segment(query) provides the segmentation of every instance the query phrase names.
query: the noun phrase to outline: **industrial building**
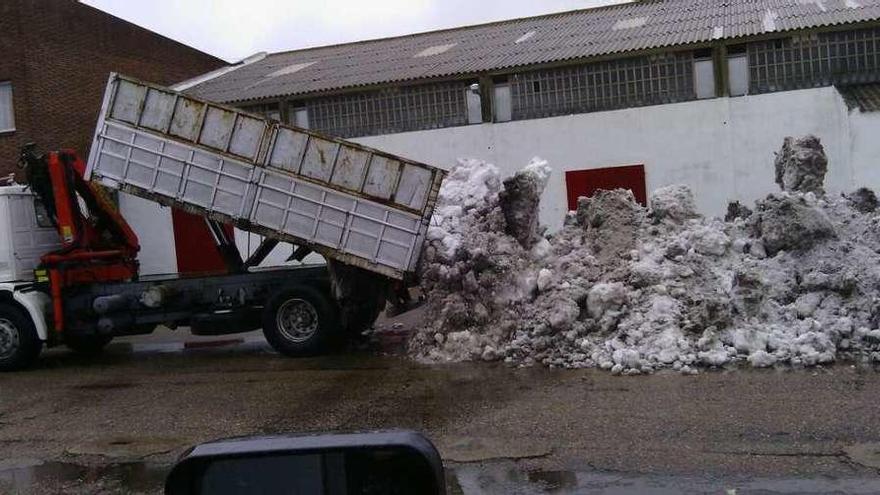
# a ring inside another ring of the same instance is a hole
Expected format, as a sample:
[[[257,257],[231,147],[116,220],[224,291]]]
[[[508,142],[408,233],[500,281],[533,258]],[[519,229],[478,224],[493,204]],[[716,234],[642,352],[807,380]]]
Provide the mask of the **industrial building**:
[[[752,201],[774,191],[774,156],[785,136],[811,133],[821,137],[831,164],[825,186],[831,194],[880,185],[880,172],[874,163],[880,154],[880,112],[880,0],[658,0],[635,2],[405,36],[269,54],[262,53],[196,78],[187,91],[196,96],[241,107],[287,123],[346,138],[429,164],[451,169],[460,157],[485,159],[511,175],[536,155],[548,160],[554,171],[542,201],[541,221],[552,229],[558,228],[578,197],[603,188],[629,187],[643,204],[656,187],[683,182],[694,190],[698,208],[707,215],[722,215],[729,200]],[[198,256],[199,249],[186,248],[169,212],[125,195],[119,199],[124,213],[143,238],[142,273],[170,272],[185,268],[165,253],[178,251],[177,258]],[[236,239],[243,254],[255,249],[259,240],[239,232]],[[281,262],[289,255],[279,248],[269,262]]]
[[[241,106],[286,122],[346,138],[443,167],[452,167],[460,156],[486,159],[511,174],[535,155],[548,159],[555,172],[544,198],[542,220],[557,227],[576,198],[598,187],[630,187],[642,202],[653,188],[672,183],[691,185],[704,214],[722,214],[728,199],[752,200],[771,191],[774,155],[784,136],[814,133],[822,139],[831,163],[829,190],[846,191],[860,185],[879,186],[880,177],[874,164],[880,145],[873,137],[880,128],[873,85],[880,80],[880,0],[652,0],[384,39],[270,54],[248,60],[190,89],[197,96]]]

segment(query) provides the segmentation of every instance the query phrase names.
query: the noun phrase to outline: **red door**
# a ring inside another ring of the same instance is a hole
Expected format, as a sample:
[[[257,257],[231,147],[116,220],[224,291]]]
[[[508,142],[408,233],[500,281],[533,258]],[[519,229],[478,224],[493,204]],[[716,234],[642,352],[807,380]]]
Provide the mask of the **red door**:
[[[175,243],[178,272],[184,274],[211,273],[221,273],[226,272],[227,268],[222,256],[217,248],[213,237],[207,225],[204,217],[188,213],[173,207],[172,214],[173,228]],[[233,230],[231,225],[226,225],[227,232],[232,236]]]
[[[569,210],[576,210],[578,196],[591,197],[597,190],[628,189],[632,191],[637,201],[644,206],[647,206],[647,202],[644,165],[637,165],[599,168],[584,170],[566,171],[566,178],[568,206]]]

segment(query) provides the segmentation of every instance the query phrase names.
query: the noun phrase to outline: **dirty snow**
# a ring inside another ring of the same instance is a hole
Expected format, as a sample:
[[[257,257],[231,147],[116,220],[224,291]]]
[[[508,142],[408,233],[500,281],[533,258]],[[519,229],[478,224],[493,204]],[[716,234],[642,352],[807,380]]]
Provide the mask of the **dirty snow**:
[[[499,202],[505,217],[506,232],[512,236],[525,248],[530,248],[541,240],[541,230],[538,220],[540,199],[550,175],[551,170],[546,161],[535,158],[526,167],[503,182],[503,187],[499,194]]]
[[[785,138],[782,149],[777,155],[775,162],[776,181],[784,191],[812,192],[818,194],[824,193],[823,184],[827,168],[827,159],[822,146],[818,138],[811,135],[802,138],[796,139],[789,137]]]
[[[550,173],[546,163],[537,159],[512,179],[502,180],[496,167],[477,160],[462,161],[444,182],[422,259],[421,278],[427,301],[428,323],[410,340],[410,353],[418,359],[431,362],[478,360],[572,368],[597,367],[621,374],[647,373],[666,368],[692,374],[701,368],[741,364],[760,368],[779,365],[814,366],[845,359],[880,360],[880,222],[875,194],[865,188],[842,196],[824,196],[822,184],[827,161],[817,138],[787,139],[775,164],[782,191],[750,205],[732,204],[725,220],[703,218],[696,211],[692,192],[686,186],[669,186],[656,191],[650,199],[651,209],[638,204],[629,190],[604,191],[579,200],[577,211],[569,213],[560,232],[546,236],[537,221],[538,200]]]

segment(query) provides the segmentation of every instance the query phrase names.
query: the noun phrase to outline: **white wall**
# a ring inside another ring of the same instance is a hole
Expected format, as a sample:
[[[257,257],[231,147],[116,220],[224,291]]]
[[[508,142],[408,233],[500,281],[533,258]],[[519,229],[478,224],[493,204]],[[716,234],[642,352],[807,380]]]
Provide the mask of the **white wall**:
[[[682,103],[496,124],[487,124],[360,138],[354,141],[441,167],[451,168],[458,158],[480,158],[496,164],[508,175],[523,167],[534,155],[547,159],[555,170],[542,202],[542,221],[552,228],[560,227],[567,207],[564,171],[644,163],[649,192],[663,185],[683,183],[693,188],[700,211],[711,216],[724,214],[728,200],[736,199],[751,202],[775,190],[773,160],[785,136],[811,133],[820,137],[829,157],[829,174],[825,184],[830,193],[848,191],[860,186],[880,188],[880,113],[849,113],[838,91],[831,87],[731,98],[722,98]],[[123,213],[141,238],[141,249],[142,274],[176,271],[170,210],[123,194],[121,200]],[[291,249],[280,245],[263,266],[283,263]],[[236,232],[238,247],[247,256],[247,234]],[[258,240],[252,236],[249,251],[255,250]],[[321,261],[315,255],[305,261]]]
[[[850,114],[849,127],[851,144],[849,153],[852,167],[853,183],[859,186],[864,185],[875,189],[880,188],[880,112],[862,113],[856,111]]]
[[[724,213],[728,200],[737,199],[750,202],[775,190],[773,159],[785,136],[812,133],[820,137],[829,156],[830,168],[826,186],[832,192],[854,189],[856,178],[874,187],[880,185],[880,170],[868,170],[873,157],[880,157],[876,129],[880,129],[880,117],[876,114],[850,115],[840,95],[833,87],[750,96],[724,98],[595,113],[493,124],[487,124],[359,138],[357,142],[448,169],[460,158],[480,158],[496,164],[507,174],[512,174],[536,155],[548,160],[555,171],[542,202],[542,221],[553,228],[560,226],[567,207],[564,171],[644,163],[648,192],[664,185],[683,183],[693,188],[699,208],[706,214],[719,215]],[[861,175],[855,176],[853,166],[859,167]]]

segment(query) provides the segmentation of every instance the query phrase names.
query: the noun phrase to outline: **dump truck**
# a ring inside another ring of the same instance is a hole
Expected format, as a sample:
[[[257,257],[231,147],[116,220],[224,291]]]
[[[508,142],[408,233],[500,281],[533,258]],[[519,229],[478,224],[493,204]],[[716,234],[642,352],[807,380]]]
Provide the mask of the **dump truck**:
[[[43,347],[65,345],[81,353],[97,353],[115,337],[150,333],[160,325],[187,326],[196,335],[217,335],[262,329],[267,341],[283,355],[304,356],[323,353],[374,322],[387,294],[405,290],[412,282],[444,173],[441,169],[336,138],[278,122],[118,74],[110,74],[87,163],[71,149],[41,153],[33,145],[23,148],[20,159],[28,184],[0,187],[0,371],[17,370],[33,364]],[[224,273],[139,275],[139,239],[113,203],[114,190],[203,216],[228,267]],[[327,259],[327,265],[258,267],[279,243],[292,243],[296,260],[313,251]],[[238,251],[229,226],[263,237],[260,246],[245,260]]]

